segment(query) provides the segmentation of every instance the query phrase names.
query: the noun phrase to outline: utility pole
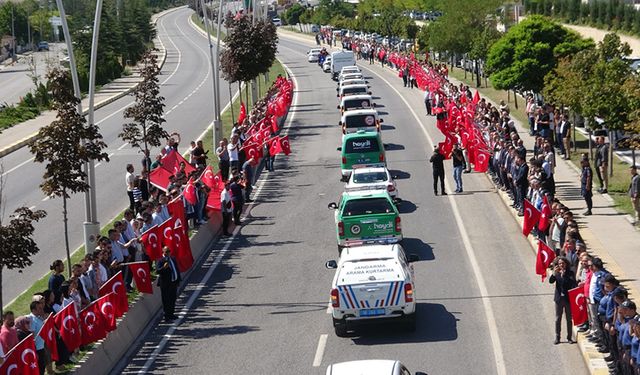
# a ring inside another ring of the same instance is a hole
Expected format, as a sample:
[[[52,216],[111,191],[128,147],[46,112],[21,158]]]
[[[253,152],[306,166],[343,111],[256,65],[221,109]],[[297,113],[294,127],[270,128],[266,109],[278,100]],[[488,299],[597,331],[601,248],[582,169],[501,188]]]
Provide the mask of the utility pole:
[[[206,6],[204,0],[200,0],[200,4],[203,12],[203,18],[209,45],[211,68],[212,66],[213,94],[214,114],[212,134],[213,132],[213,149],[214,151],[217,147],[219,142],[222,138],[221,120],[220,113],[220,92],[218,68],[219,64],[220,34],[221,20],[222,18],[220,12],[217,19],[218,21],[216,33],[217,37],[217,47],[214,54],[214,46],[211,37],[211,25]],[[220,0],[220,10],[223,4],[222,0]]]
[[[92,191],[95,202],[95,185],[91,181],[89,175],[90,169],[89,165],[85,165],[85,170],[87,174],[86,180],[89,185],[89,191],[85,191],[85,221],[83,225],[83,231],[85,248],[85,252],[91,252],[95,249],[100,229],[98,223],[94,220],[95,214],[92,210]],[[66,16],[66,12],[62,0],[55,0],[60,14],[64,37],[67,48],[72,79],[74,90],[74,94],[79,100],[77,108],[78,113],[82,116],[83,112],[81,101],[82,98],[80,88],[76,62],[71,38]]]
[[[88,124],[94,125],[94,110],[95,88],[95,78],[97,66],[97,52],[103,0],[97,0],[93,31],[91,54],[90,61],[89,84],[89,97],[88,120]],[[84,225],[89,227],[98,235],[100,228],[97,216],[96,188],[95,175],[95,165],[93,159],[87,163],[87,173],[89,181],[90,206],[91,220]],[[91,248],[85,248],[85,252],[91,253],[95,246]],[[95,244],[96,238],[93,238]]]
[[[17,61],[16,46],[15,29],[15,25],[14,12],[15,4],[12,3],[11,12],[11,19],[12,25],[11,23],[12,33],[12,61],[15,63]]]

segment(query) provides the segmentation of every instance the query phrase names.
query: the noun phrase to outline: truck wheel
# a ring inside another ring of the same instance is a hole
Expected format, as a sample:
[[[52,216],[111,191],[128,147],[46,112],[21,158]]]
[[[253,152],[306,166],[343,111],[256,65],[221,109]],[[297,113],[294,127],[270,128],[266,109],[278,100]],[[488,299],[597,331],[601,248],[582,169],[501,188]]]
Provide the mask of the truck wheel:
[[[333,323],[336,336],[341,337],[346,337],[347,335],[347,326],[345,322],[340,320],[333,319]]]
[[[415,332],[416,330],[416,315],[415,313],[405,317],[404,325],[407,332]]]
[[[336,246],[338,247],[338,254],[340,258],[342,251],[344,248],[344,247],[340,245]]]

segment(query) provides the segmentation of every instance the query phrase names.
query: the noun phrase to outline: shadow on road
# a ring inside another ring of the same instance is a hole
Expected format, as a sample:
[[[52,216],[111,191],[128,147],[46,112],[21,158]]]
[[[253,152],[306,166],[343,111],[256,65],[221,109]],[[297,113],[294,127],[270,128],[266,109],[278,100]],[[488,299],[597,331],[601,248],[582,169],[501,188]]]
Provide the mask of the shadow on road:
[[[417,319],[417,326],[415,332],[411,332],[403,331],[398,324],[391,322],[387,324],[367,327],[363,327],[353,332],[352,337],[354,344],[359,345],[377,345],[406,343],[452,341],[457,339],[457,323],[458,319],[441,304],[423,303],[417,303],[416,307]]]
[[[420,261],[430,261],[435,260],[435,258],[432,246],[424,242],[418,238],[403,238],[402,245],[407,255],[411,254],[415,254],[419,257]]]

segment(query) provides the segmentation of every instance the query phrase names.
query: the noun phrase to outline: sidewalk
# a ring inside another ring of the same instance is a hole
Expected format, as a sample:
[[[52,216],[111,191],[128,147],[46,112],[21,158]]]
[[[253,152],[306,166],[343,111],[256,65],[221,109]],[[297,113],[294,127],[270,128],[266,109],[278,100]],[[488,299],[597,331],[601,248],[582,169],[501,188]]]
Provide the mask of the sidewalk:
[[[35,118],[13,126],[2,131],[0,139],[0,158],[5,156],[27,145],[36,138],[40,129],[45,126],[56,120],[56,111],[45,111],[39,116]],[[98,91],[96,91],[94,99],[94,109],[99,109],[127,95],[132,92],[141,80],[137,66],[133,70],[131,75],[119,78],[105,85]],[[154,40],[154,46],[157,51],[160,69],[162,68],[166,59],[166,51],[164,46],[157,37]],[[155,24],[160,17],[170,12],[180,8],[176,8],[159,13],[152,16],[152,23]],[[86,97],[81,101],[84,115],[88,114],[89,99]]]
[[[612,201],[607,195],[597,194],[593,196],[594,207],[592,216],[583,216],[582,212],[587,208],[580,194],[580,171],[568,161],[557,158],[557,165],[554,176],[557,188],[557,197],[568,207],[572,210],[580,226],[580,231],[592,255],[600,257],[606,263],[606,268],[622,282],[634,300],[640,298],[640,267],[637,266],[640,253],[640,232],[635,229],[627,219],[628,215],[622,214],[616,211]],[[592,374],[609,374],[602,354],[598,353],[594,345],[587,341],[580,333],[578,339],[579,346]],[[517,128],[527,150],[533,150],[534,139],[528,135],[528,131],[520,123],[516,121]],[[278,30],[279,34],[315,45],[313,38],[302,34],[283,30]],[[501,196],[507,207],[517,221],[522,224],[522,218],[510,207],[511,201],[503,192]],[[537,242],[531,235],[529,238],[533,252],[537,251]],[[395,77],[395,71],[388,69],[380,69],[380,72],[386,71],[389,76]],[[451,83],[460,84],[457,80],[450,78]]]

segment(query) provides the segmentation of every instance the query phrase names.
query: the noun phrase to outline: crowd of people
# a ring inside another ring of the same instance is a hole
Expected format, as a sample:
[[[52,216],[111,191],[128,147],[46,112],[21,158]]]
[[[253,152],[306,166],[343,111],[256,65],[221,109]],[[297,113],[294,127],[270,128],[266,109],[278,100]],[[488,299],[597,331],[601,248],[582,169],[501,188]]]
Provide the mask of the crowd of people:
[[[292,93],[292,82],[280,76],[264,98],[256,102],[249,114],[242,114],[232,129],[230,137],[222,140],[216,152],[219,162],[218,180],[206,171],[213,171],[207,164],[208,157],[201,140],[190,142],[188,162],[179,154],[180,134],[172,133],[153,162],[146,151],[141,162],[141,173],[137,175],[133,164],[126,164],[125,185],[129,203],[121,220],[116,220],[105,236],[100,237],[93,252],[86,255],[80,263],[71,265],[70,277],[65,278],[65,263],[60,259],[52,263],[47,289],[32,296],[29,315],[17,316],[11,311],[4,311],[0,338],[0,359],[29,335],[33,335],[39,372],[52,374],[77,360],[78,347],[70,351],[58,332],[55,341],[56,360],[52,360],[53,348],[46,346],[40,332],[45,321],[72,303],[77,315],[103,295],[101,287],[120,272],[126,293],[132,293],[135,285],[133,273],[128,265],[137,262],[149,263],[149,270],[155,269],[157,282],[161,292],[165,321],[176,320],[175,307],[178,286],[181,280],[180,273],[185,271],[181,260],[176,258],[179,247],[172,241],[155,243],[145,235],[155,228],[159,228],[173,218],[175,223],[171,227],[172,231],[184,230],[187,235],[189,226],[197,229],[219,210],[222,217],[222,235],[228,237],[231,220],[239,226],[244,203],[250,202],[257,164],[264,158],[265,170],[273,172],[275,155],[283,151],[280,142],[274,149],[274,140],[265,138],[258,155],[248,155],[247,148],[255,132],[255,125],[264,125],[264,119],[274,119],[267,125],[273,133],[278,132],[277,119],[290,104]],[[159,185],[154,169],[167,168],[173,171],[163,183]],[[154,255],[156,245],[161,246],[161,255]],[[173,205],[178,204],[181,208],[178,214]],[[166,233],[158,233],[157,237],[166,237]],[[186,219],[181,224],[177,217]]]
[[[602,260],[589,252],[573,213],[556,195],[557,187],[554,178],[557,158],[570,158],[571,126],[567,114],[552,105],[538,105],[530,98],[526,109],[530,122],[530,135],[535,138],[534,150],[527,150],[518,133],[508,105],[502,102],[497,106],[472,93],[468,86],[451,84],[441,66],[427,61],[417,61],[411,55],[391,53],[389,64],[398,71],[407,88],[414,85],[424,90],[425,108],[428,116],[435,115],[439,127],[447,140],[436,147],[430,159],[433,169],[435,195],[440,181],[441,194],[446,194],[444,187],[444,162],[451,158],[457,193],[463,191],[462,174],[471,172],[471,163],[476,171],[483,171],[481,153],[489,152],[488,173],[496,186],[510,196],[513,208],[523,217],[525,205],[531,205],[542,213],[541,225],[535,225],[533,232],[539,242],[553,250],[555,257],[543,274],[550,273],[549,281],[555,288],[556,319],[554,344],[560,344],[563,316],[566,322],[566,338],[568,343],[574,343],[572,318],[568,291],[578,288],[586,300],[588,319],[578,325],[578,331],[586,333],[587,339],[595,343],[599,352],[607,354],[605,358],[611,374],[638,375],[640,356],[640,317],[637,313],[636,306],[618,279],[607,271]],[[581,156],[581,193],[586,205],[585,216],[592,213],[592,169],[588,154]],[[607,192],[607,180],[608,147],[603,136],[597,139],[596,163],[601,194]],[[637,170],[632,165],[629,195],[636,205],[640,194]],[[405,79],[407,73],[416,82],[412,84]],[[469,138],[481,138],[473,143]]]

